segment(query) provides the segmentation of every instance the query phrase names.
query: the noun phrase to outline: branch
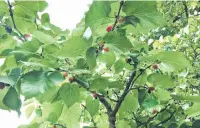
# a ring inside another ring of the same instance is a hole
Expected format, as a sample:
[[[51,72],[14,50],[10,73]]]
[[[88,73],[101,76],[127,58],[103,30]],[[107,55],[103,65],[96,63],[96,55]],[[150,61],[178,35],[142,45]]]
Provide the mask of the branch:
[[[98,94],[99,101],[106,107],[107,111],[107,113],[109,116],[109,118],[112,112],[113,111],[111,106],[106,99],[102,96],[99,96]]]
[[[136,74],[136,71],[133,71],[131,74],[129,79],[127,83],[126,82],[126,87],[124,91],[123,92],[123,93],[120,97],[114,109],[112,114],[115,115],[116,115],[116,114],[118,111],[124,99],[129,92],[129,89]]]
[[[107,112],[109,116],[112,111],[112,107],[111,106],[105,98],[101,95],[97,95],[97,96],[99,100],[105,107],[107,111]],[[74,78],[74,82],[78,83],[81,87],[85,88],[86,90],[92,93],[93,91],[92,92],[89,88],[89,84],[82,81],[76,78]]]
[[[124,3],[124,1],[123,0],[120,2],[120,6],[117,14],[116,17],[114,24],[112,28],[112,30],[113,32],[117,24],[121,10]]]
[[[112,114],[115,115],[116,115],[116,114],[118,111],[122,103],[126,96],[132,88],[135,82],[146,70],[147,69],[150,67],[151,67],[152,64],[148,66],[144,69],[141,69],[140,73],[136,76],[136,71],[134,71],[132,72],[128,81],[126,85],[126,87],[118,101],[114,109]]]
[[[89,90],[89,84],[83,81],[76,78],[74,78],[74,82],[78,83],[78,84],[82,86],[80,87],[82,87],[88,91],[93,92]]]
[[[7,0],[8,5],[11,19],[15,30],[17,30],[17,31],[24,40],[27,40],[23,37],[25,36],[20,32],[16,26],[15,19],[14,21],[14,16],[12,10],[12,6],[9,0]]]
[[[186,18],[190,17],[189,16],[188,9],[186,1],[183,1],[183,4],[185,12]]]

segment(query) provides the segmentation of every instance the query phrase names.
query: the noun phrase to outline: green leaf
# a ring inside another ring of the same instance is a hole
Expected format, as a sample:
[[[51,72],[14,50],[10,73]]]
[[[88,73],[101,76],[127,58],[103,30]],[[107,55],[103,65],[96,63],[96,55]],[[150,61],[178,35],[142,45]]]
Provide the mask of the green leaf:
[[[116,59],[115,53],[111,51],[104,53],[99,55],[98,58],[98,59],[100,62],[104,62],[106,65],[106,67],[111,68],[111,67],[114,63]]]
[[[176,52],[163,52],[159,54],[158,53],[157,58],[162,62],[159,65],[160,69],[165,72],[169,72],[178,71],[185,68],[190,66],[190,62],[187,60],[186,59],[183,54],[184,53]]]
[[[30,72],[29,72],[23,75],[21,79],[21,84],[20,89],[22,94],[27,98],[31,98],[43,93],[49,89],[50,88],[56,85],[55,84],[51,79],[50,80],[47,73],[42,71],[32,71]]]
[[[149,82],[155,86],[161,88],[170,88],[174,86],[174,83],[168,75],[164,75],[155,73],[151,74],[150,74],[147,79],[148,81]]]
[[[14,11],[14,15],[19,17],[31,20],[34,20],[35,15],[34,14],[32,11],[23,9],[21,6],[16,5]]]
[[[42,109],[40,108],[36,108],[35,111],[35,113],[37,117],[41,117],[42,115]]]
[[[156,97],[157,97],[159,101],[167,101],[171,99],[170,92],[167,91],[162,89],[158,89],[158,91],[157,89],[155,93],[154,93]]]
[[[183,53],[174,51],[162,51],[164,52],[160,52],[152,56],[147,56],[144,58],[145,57],[138,58],[142,61],[151,61],[156,62],[154,61],[158,60],[162,63],[159,64],[159,68],[164,72],[171,72],[178,71],[185,68],[190,66],[190,62],[184,57]]]
[[[96,79],[92,80],[90,87],[92,89],[97,90],[101,90],[102,88],[102,90],[107,88],[109,85],[108,79],[101,77],[97,78],[94,78]]]
[[[6,13],[8,13],[7,7],[8,7],[7,3],[4,1],[0,1],[0,21]]]
[[[147,82],[147,73],[145,71],[143,74],[138,77],[138,78],[135,82],[136,84],[143,85]]]
[[[54,43],[57,41],[51,36],[46,34],[41,31],[34,31],[32,34],[34,35],[32,36],[36,38],[43,43],[48,44]]]
[[[0,55],[4,50],[9,49],[14,49],[15,48],[15,44],[16,44],[12,37],[10,36],[8,36],[8,37],[4,39],[0,39]],[[2,35],[2,32],[1,33]]]
[[[87,46],[87,40],[81,37],[74,37],[70,38],[67,42],[65,42],[63,46],[57,54],[58,56],[69,57],[75,57],[83,55],[83,54],[86,50]]]
[[[109,15],[110,11],[111,13],[111,8],[109,2],[107,1],[94,1],[90,7],[89,11],[86,13],[85,20],[86,26],[88,26],[92,29],[93,33],[97,27],[101,27],[101,25],[105,24],[109,22],[110,22]]]
[[[98,119],[99,121],[97,123],[97,127],[100,128],[109,128],[109,123],[105,120],[108,120],[108,118],[107,114],[103,113],[100,115],[98,115]]]
[[[78,70],[79,69],[85,69],[86,67],[86,60],[83,58],[79,58],[81,59],[78,59],[76,65]],[[88,59],[90,59],[89,57]],[[86,56],[87,58],[87,55]]]
[[[15,57],[12,55],[11,56],[7,56],[4,62],[4,63],[1,68],[2,71],[11,70],[17,67],[17,65]]]
[[[115,72],[116,74],[120,73],[123,69],[125,65],[125,62],[122,60],[117,60],[114,65]]]
[[[143,106],[144,108],[149,109],[147,108],[152,108],[159,104],[158,99],[153,95],[148,95],[144,101]]]
[[[42,104],[42,117],[47,119],[48,120],[52,122],[57,122],[57,121],[61,114],[63,109],[63,105],[61,101],[57,102],[56,102],[52,104],[50,103],[46,103]]]
[[[128,16],[124,17],[125,23],[126,24],[130,24],[136,27],[136,25],[140,22],[139,18],[138,18],[133,15]]]
[[[90,70],[93,70],[96,66],[97,65],[96,58],[96,48],[92,47],[90,47],[86,52],[86,59],[87,63],[89,66]]]
[[[63,84],[59,91],[60,96],[68,107],[70,107],[78,101],[80,97],[80,92],[79,88],[76,84],[72,84],[67,83]]]
[[[184,95],[171,95],[172,98],[176,100],[184,100],[194,102],[200,103],[200,96],[196,96]]]
[[[169,128],[177,128],[179,126],[175,123],[171,123],[168,127]]]
[[[21,125],[16,128],[39,128],[40,126],[40,124],[36,123],[28,125]]]
[[[32,103],[33,104],[29,104],[25,106],[25,114],[27,119],[29,119],[32,114],[33,113],[35,109],[35,105]]]
[[[118,34],[115,32],[111,32],[107,33],[104,37],[105,38],[103,38],[107,45],[114,49],[118,49],[124,52],[129,51],[132,47],[132,45],[130,41],[124,36],[122,36]]]
[[[49,79],[56,84],[59,84],[65,80],[65,79],[62,74],[58,71],[53,71],[55,72],[50,73],[48,76]]]
[[[199,128],[200,124],[200,120],[197,120],[193,122],[192,127],[193,128]]]
[[[48,46],[44,47],[43,52],[45,54],[55,54],[59,49],[59,47],[58,46],[54,44],[49,44],[51,45],[46,45]]]
[[[22,105],[21,100],[16,90],[14,89],[16,88],[10,87],[3,100],[3,103],[9,108],[13,110],[16,110],[20,116],[20,111],[21,105],[21,103]]]
[[[136,112],[139,106],[138,101],[139,100],[135,98],[133,94],[129,94],[125,97],[124,101],[123,101],[119,111],[121,112],[125,112],[129,111],[132,112]]]
[[[45,102],[53,102],[53,100],[54,100],[57,95],[58,97],[58,87],[53,87],[49,89],[45,92],[37,96],[36,98],[41,104]]]
[[[188,123],[182,123],[179,128],[189,128],[191,127],[186,124]]]
[[[50,18],[48,13],[43,13],[45,14],[42,14],[41,18],[41,22],[42,24],[49,23],[50,23]]]
[[[22,8],[26,11],[28,11],[28,10],[33,12],[35,15],[38,11],[39,12],[45,11],[44,10],[48,5],[49,4],[45,1],[41,1],[37,0],[38,1],[16,1],[15,3],[16,5],[21,7]]]
[[[33,39],[33,40],[29,42],[25,42],[21,47],[22,49],[30,52],[34,52],[33,53],[37,51],[41,45],[41,42],[40,42],[34,38]]]
[[[109,88],[114,88],[123,89],[124,87],[124,85],[119,81],[113,81],[109,82]]]
[[[128,121],[122,120],[121,120],[117,122],[116,127],[119,128],[131,128]]]
[[[96,114],[98,113],[99,107],[99,101],[95,99],[90,96],[88,96],[86,100],[86,107],[88,111],[92,117]]]
[[[0,27],[0,33],[3,35],[7,33],[5,27],[1,26]]]
[[[34,21],[26,18],[20,17],[14,15],[14,17],[16,25],[20,32],[26,34],[24,33],[32,32],[36,30],[36,27]]]
[[[152,29],[161,26],[165,24],[165,21],[162,15],[157,11],[156,2],[154,1],[126,1],[124,4],[123,8],[123,12],[124,12],[129,16],[135,16],[137,19],[138,17],[137,21],[139,20],[139,24],[137,26],[134,30],[134,33],[139,32],[146,32],[150,29]]]
[[[188,118],[191,117],[195,117],[199,115],[200,113],[200,109],[199,111],[200,105],[200,103],[194,103],[193,105],[186,110],[186,112],[185,112]]]
[[[72,128],[79,128],[80,126],[79,117],[80,119],[81,113],[80,104],[76,103],[74,105],[67,109],[67,107],[64,107],[61,115],[59,119],[60,120],[64,122],[67,126],[67,127]]]
[[[147,91],[146,89],[141,89],[139,93],[138,94],[138,99],[140,106],[142,105],[146,97]]]
[[[6,110],[10,110],[3,102],[3,98],[4,98],[8,91],[8,88],[4,88],[3,90],[0,90],[0,109]]]
[[[14,80],[15,81],[17,81],[19,78],[21,73],[21,69],[20,68],[16,68],[12,70],[11,71],[8,76]]]
[[[0,76],[0,82],[8,84],[12,86],[16,85],[15,84],[15,82],[11,77],[7,76]]]

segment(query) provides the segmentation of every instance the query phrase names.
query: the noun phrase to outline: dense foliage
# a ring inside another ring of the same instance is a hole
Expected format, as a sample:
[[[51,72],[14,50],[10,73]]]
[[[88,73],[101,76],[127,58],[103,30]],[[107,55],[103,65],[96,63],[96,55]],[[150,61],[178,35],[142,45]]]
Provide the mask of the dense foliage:
[[[95,1],[91,4],[88,12],[86,12],[84,17],[73,31],[63,30],[52,24],[48,13],[42,13],[49,4],[44,1],[20,1],[8,2],[0,1],[0,58],[5,59],[3,64],[0,68],[0,109],[7,110],[14,110],[20,115],[21,111],[25,111],[27,118],[34,118],[29,125],[22,125],[17,128],[77,128],[81,127],[88,128],[189,128],[199,128],[200,124],[200,98],[199,94],[200,88],[200,5],[199,1],[161,1],[157,2],[153,1],[123,1],[119,2],[103,1]],[[22,96],[26,99],[22,103]],[[64,16],[62,20],[71,20],[65,18]]]

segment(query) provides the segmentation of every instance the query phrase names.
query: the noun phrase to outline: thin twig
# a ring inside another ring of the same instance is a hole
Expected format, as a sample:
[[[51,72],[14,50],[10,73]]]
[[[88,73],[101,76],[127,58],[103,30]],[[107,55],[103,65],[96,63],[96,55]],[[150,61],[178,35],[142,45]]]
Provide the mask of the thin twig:
[[[119,19],[121,10],[123,5],[124,5],[124,1],[122,1],[124,0],[120,1],[120,6],[118,10],[118,12],[116,16],[116,18],[114,24],[112,28],[112,30],[113,32],[117,24],[118,20]]]
[[[130,90],[131,90],[133,86],[133,85],[138,78],[149,68],[153,65],[152,64],[148,66],[144,69],[141,69],[140,73],[137,75],[131,84],[129,91]]]
[[[171,119],[176,111],[173,111],[170,116],[171,117],[169,117],[157,124],[154,126],[158,126],[167,122]]]
[[[108,95],[105,97],[111,101],[116,102],[118,102],[118,100],[116,100],[112,98],[111,99]]]
[[[24,40],[26,40],[24,37],[24,36],[18,29],[15,22],[14,17],[12,10],[12,6],[9,0],[7,0],[8,5],[11,19],[15,30],[17,31]]]
[[[132,113],[134,118],[131,119],[134,119],[136,121],[137,127],[143,122],[139,121],[135,114],[136,113]]]
[[[91,121],[93,124],[95,128],[97,127],[96,124],[96,123],[93,118],[94,117],[90,115],[91,117]],[[89,112],[86,106],[85,105],[81,105],[83,106],[85,110]]]
[[[34,22],[36,26],[37,31],[39,28],[39,27],[37,23],[37,19],[36,16]]]
[[[168,105],[166,105],[165,108],[164,108],[159,112],[154,115],[154,116],[149,118],[146,122],[140,123],[141,124],[137,126],[139,127],[143,125],[145,126],[149,123],[156,117],[161,113],[165,111],[167,109]]]
[[[112,91],[116,96],[118,99],[120,98],[118,94],[115,90],[112,90]]]

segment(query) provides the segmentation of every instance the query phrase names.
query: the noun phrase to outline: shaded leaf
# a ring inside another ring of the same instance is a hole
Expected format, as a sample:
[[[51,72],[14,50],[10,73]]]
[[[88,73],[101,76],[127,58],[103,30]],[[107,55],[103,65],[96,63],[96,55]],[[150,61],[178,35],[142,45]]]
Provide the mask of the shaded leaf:
[[[50,78],[49,78],[47,73],[42,71],[31,71],[33,72],[29,72],[23,75],[21,79],[21,84],[20,88],[21,92],[25,97],[29,98],[37,96],[39,94],[43,93],[49,89],[50,88],[56,85],[55,84]]]
[[[14,89],[16,88],[10,87],[3,100],[3,103],[9,108],[13,110],[16,110],[20,116],[20,111],[21,105],[21,103],[22,105],[21,100],[16,90]]]
[[[90,69],[91,70],[95,68],[97,64],[96,59],[96,48],[92,47],[90,47],[86,52],[86,61]]]

